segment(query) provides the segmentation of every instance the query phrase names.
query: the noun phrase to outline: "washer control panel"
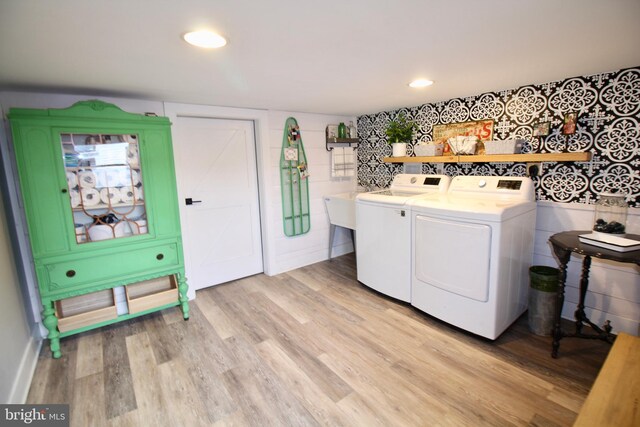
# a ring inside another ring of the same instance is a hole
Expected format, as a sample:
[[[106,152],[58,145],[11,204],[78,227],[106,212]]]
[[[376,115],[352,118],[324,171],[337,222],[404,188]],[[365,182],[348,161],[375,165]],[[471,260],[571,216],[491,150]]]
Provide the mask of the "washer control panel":
[[[440,192],[446,192],[450,181],[449,177],[445,175],[413,174],[399,174],[394,177],[390,189],[394,190],[413,191],[420,193],[433,191]]]
[[[520,180],[499,180],[497,186],[497,188],[501,189],[514,190],[520,190],[520,189],[522,185],[522,181]]]

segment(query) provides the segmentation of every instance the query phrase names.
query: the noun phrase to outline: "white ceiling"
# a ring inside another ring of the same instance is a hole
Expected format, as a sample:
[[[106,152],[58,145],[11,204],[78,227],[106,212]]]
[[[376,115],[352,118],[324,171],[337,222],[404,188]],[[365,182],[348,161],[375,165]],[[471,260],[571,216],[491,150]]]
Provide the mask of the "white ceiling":
[[[49,91],[130,97],[177,102],[322,113],[358,115],[562,79],[640,65],[640,0],[229,0],[0,0],[0,89]],[[227,46],[219,50],[204,50],[188,46],[180,37],[185,31],[203,28],[214,29],[229,39]],[[432,87],[419,90],[408,88],[408,81],[420,77],[436,80]]]

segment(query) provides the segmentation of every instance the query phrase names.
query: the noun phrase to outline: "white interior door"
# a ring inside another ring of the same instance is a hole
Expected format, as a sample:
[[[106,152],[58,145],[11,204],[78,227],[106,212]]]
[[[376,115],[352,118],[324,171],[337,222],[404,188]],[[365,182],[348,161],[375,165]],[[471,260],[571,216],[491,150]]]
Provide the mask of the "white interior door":
[[[177,117],[173,127],[178,143],[181,174],[178,184],[182,200],[186,274],[190,288],[195,290],[263,272],[262,251],[254,127],[252,121],[189,117]],[[186,202],[187,198],[193,199],[192,205]]]

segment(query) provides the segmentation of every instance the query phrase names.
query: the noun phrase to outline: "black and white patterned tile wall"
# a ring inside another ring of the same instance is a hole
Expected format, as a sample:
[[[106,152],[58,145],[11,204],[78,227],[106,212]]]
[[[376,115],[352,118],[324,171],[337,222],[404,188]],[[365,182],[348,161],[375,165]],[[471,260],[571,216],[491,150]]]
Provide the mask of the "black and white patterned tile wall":
[[[403,164],[382,163],[382,158],[391,155],[391,147],[386,140],[385,130],[388,122],[403,112],[420,126],[408,148],[408,155],[413,155],[413,145],[418,142],[432,140],[432,129],[434,125],[486,119],[494,119],[494,140],[519,139],[527,140],[522,152],[557,152],[566,149],[570,151],[589,151],[593,153],[591,162],[544,162],[542,173],[535,179],[537,199],[564,202],[593,203],[600,192],[620,192],[626,194],[630,207],[640,207],[640,67],[613,72],[572,78],[540,85],[532,85],[474,96],[357,117],[358,131],[361,142],[358,148],[358,181],[360,185],[388,186],[395,175],[403,170]],[[443,165],[446,175],[483,175],[524,176],[527,170],[524,163],[452,163]],[[562,135],[563,117],[566,112],[578,112],[577,132],[569,136]],[[533,126],[541,122],[551,122],[551,133],[544,137],[533,137]],[[423,173],[435,173],[437,164],[422,164]]]

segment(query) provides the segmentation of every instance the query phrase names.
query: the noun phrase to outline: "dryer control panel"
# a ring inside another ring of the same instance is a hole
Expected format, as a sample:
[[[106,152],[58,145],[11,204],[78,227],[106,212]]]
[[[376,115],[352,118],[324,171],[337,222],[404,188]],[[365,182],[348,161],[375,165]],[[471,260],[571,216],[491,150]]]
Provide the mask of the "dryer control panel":
[[[475,197],[487,197],[518,200],[535,201],[534,188],[533,182],[530,178],[524,177],[473,176],[457,176],[453,178],[449,187],[448,194],[471,195]]]

